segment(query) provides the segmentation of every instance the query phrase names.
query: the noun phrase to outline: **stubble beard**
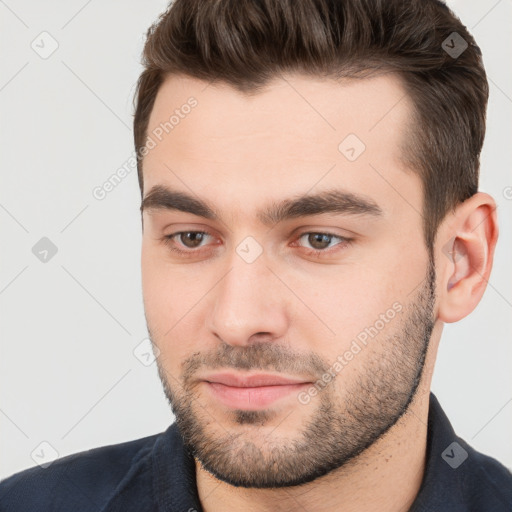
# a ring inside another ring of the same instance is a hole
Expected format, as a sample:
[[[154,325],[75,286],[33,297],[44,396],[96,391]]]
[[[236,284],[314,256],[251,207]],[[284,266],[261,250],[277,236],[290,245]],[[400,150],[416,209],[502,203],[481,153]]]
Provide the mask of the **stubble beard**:
[[[213,355],[194,354],[184,362],[180,385],[173,379],[168,379],[161,363],[157,360],[159,376],[186,447],[205,469],[217,478],[233,486],[251,488],[277,488],[301,485],[312,481],[334,470],[345,466],[384,435],[406,413],[419,387],[434,323],[433,312],[435,300],[435,268],[431,259],[423,286],[403,311],[403,316],[394,332],[381,335],[371,342],[382,347],[368,346],[364,371],[352,382],[343,382],[343,371],[306,406],[297,401],[296,410],[302,411],[315,406],[308,418],[300,421],[301,429],[291,433],[278,425],[263,435],[264,426],[285,412],[279,410],[232,410],[229,415],[231,428],[227,429],[225,419],[220,426],[215,419],[216,411],[208,408],[197,392],[197,381],[192,377],[199,367],[214,368],[252,369],[282,371],[292,375],[300,370],[308,370],[308,374],[322,375],[331,365],[314,355],[298,357],[271,343],[264,343],[243,347],[236,347],[225,344]],[[343,390],[343,395],[337,395],[337,387]]]

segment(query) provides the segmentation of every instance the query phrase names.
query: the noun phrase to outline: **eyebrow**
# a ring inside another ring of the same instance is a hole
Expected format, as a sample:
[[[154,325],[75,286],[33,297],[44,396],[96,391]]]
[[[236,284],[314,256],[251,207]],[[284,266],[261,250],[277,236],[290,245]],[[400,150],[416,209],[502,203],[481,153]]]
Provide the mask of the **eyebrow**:
[[[285,220],[309,216],[325,214],[366,215],[378,217],[383,215],[383,211],[372,199],[337,189],[332,189],[313,194],[307,194],[294,198],[285,199],[277,203],[272,203],[262,210],[258,211],[257,218],[265,225],[270,226]],[[142,201],[140,211],[161,209],[185,212],[211,220],[219,221],[220,218],[215,209],[209,202],[200,199],[181,191],[175,191],[161,185],[153,186]]]

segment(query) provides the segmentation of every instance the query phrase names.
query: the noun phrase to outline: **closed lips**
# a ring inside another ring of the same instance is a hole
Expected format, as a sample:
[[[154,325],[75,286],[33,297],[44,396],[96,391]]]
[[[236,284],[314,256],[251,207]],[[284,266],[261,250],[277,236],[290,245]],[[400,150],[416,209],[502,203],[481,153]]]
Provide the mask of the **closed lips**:
[[[249,376],[243,376],[239,375],[222,373],[223,374],[214,374],[203,378],[206,382],[222,384],[233,387],[256,387],[271,386],[296,385],[305,384],[309,382],[303,379],[297,379],[287,378],[275,375],[267,374],[257,374]]]

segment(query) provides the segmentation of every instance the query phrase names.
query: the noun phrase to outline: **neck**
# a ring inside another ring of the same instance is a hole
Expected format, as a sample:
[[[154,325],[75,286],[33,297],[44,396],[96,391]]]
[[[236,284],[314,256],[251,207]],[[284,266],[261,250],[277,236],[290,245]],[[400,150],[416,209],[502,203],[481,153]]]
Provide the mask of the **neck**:
[[[318,512],[337,510],[345,512],[406,512],[412,504],[420,488],[424,474],[426,458],[427,427],[430,386],[420,386],[406,413],[386,434],[357,457],[342,467],[307,484],[285,488],[271,489],[258,489],[235,487],[217,479],[203,468],[196,459],[196,477],[199,496],[204,512],[219,512],[227,510],[244,510],[248,512],[279,512],[299,510],[314,510]]]

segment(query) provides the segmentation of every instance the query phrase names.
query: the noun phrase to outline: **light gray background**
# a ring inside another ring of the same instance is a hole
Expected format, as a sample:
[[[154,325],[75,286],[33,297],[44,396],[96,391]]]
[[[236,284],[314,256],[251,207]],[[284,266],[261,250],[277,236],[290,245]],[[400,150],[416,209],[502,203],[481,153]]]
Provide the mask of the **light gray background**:
[[[139,193],[135,169],[102,202],[94,198],[91,191],[109,178],[132,155],[132,94],[140,69],[139,60],[146,29],[165,7],[165,1],[75,0],[69,2],[0,0],[0,49],[1,156],[0,219],[3,239],[0,254],[1,351],[0,362],[0,477],[51,459],[54,450],[61,456],[95,447],[134,439],[163,431],[173,420],[153,364],[145,367],[132,352],[147,335],[141,296]],[[458,1],[449,2],[481,46],[491,88],[486,141],[482,157],[481,188],[497,199],[501,234],[489,287],[476,311],[458,324],[446,324],[432,387],[458,434],[477,449],[491,455],[512,468],[512,313],[512,229],[511,122],[512,100],[511,1]],[[44,264],[31,251],[40,238],[47,237],[59,248],[57,254]],[[42,52],[51,49],[51,39],[39,35],[45,30],[60,45],[50,57],[42,59],[30,44]]]

